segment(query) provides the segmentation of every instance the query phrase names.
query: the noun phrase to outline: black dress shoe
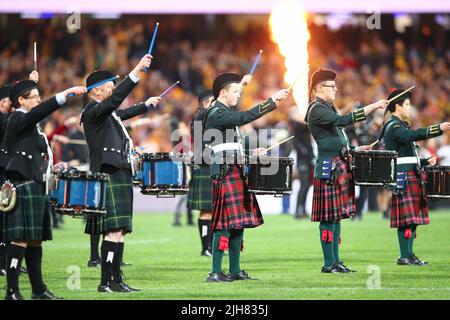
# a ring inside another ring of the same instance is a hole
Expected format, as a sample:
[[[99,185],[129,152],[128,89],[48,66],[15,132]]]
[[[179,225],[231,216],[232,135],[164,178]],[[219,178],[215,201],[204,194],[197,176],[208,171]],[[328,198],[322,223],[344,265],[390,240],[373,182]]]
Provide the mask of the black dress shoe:
[[[339,262],[338,264],[337,262],[337,266],[338,272],[344,273],[348,273],[355,272],[357,271],[355,270],[350,269],[343,264],[344,263]]]
[[[232,282],[233,280],[228,277],[224,272],[217,273],[213,273],[211,272],[206,279],[206,282]]]
[[[13,291],[15,290],[9,290],[6,292],[5,299],[6,300],[24,300],[24,298],[21,294],[19,290]]]
[[[423,261],[418,258],[415,254],[413,254],[408,258],[410,258],[411,264],[422,266],[427,266],[429,263],[427,261]]]
[[[52,292],[47,289],[42,293],[32,293],[31,298],[31,299],[36,300],[61,300],[64,298],[55,296]]]
[[[201,252],[201,256],[206,256],[211,257],[212,255],[212,254],[209,249],[205,249],[207,250],[202,250]]]
[[[400,265],[411,265],[413,264],[411,259],[409,258],[411,257],[403,257],[405,258],[400,258],[397,260],[397,264]]]
[[[28,272],[26,268],[22,266],[20,266],[19,270],[19,274],[27,274]]]
[[[331,266],[327,267],[323,266],[321,270],[322,273],[336,273],[340,272],[337,267],[337,264],[333,263]]]
[[[105,293],[113,293],[114,291],[110,288],[109,284],[105,285],[99,285],[98,288],[98,292]]]
[[[126,289],[127,289],[131,292],[138,292],[142,290],[139,289],[131,287],[127,284],[124,282],[122,282],[118,285],[120,285]]]
[[[100,268],[101,268],[101,260],[99,259],[95,260],[88,260],[87,267]]]
[[[242,271],[236,274],[228,274],[228,277],[233,280],[256,280],[258,279],[249,277],[247,272],[243,270]]]
[[[105,285],[99,285],[98,288],[98,292],[103,292],[110,293],[117,292],[122,293],[126,293],[131,292],[131,289],[124,286],[123,283],[124,282],[118,283],[114,282],[116,281],[111,280]]]

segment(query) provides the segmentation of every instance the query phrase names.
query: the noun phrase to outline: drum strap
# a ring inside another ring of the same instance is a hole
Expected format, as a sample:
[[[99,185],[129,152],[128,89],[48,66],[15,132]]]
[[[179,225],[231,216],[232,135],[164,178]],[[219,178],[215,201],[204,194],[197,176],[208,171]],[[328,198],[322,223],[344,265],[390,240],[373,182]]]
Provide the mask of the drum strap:
[[[48,157],[48,161],[45,174],[44,175],[44,180],[46,184],[46,195],[48,195],[50,191],[50,180],[52,172],[53,162],[53,154],[46,135],[43,133],[39,125],[37,124],[36,126],[39,134],[42,136],[46,144],[47,148]]]
[[[112,115],[117,122],[118,122],[121,127],[126,139],[128,140],[128,149],[130,150],[126,150],[127,155],[129,155],[134,149],[134,147],[133,142],[121,120],[120,117],[119,118],[114,110],[112,113]],[[129,162],[131,163],[130,159]]]

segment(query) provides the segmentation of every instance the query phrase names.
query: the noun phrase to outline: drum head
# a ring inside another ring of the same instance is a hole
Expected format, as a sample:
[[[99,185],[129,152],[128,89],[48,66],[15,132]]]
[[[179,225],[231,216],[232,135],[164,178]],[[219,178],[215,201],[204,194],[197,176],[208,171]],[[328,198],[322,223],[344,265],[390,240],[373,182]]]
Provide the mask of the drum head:
[[[396,158],[398,157],[398,153],[397,151],[387,150],[354,150],[353,153],[357,156],[359,155],[363,157],[383,158]]]

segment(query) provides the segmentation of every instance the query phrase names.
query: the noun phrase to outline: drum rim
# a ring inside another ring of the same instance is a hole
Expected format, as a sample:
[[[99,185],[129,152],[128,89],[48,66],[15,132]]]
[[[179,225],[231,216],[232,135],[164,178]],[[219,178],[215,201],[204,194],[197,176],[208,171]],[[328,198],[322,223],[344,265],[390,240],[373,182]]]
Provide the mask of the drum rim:
[[[80,171],[76,170],[74,171],[66,171],[58,172],[55,174],[56,178],[61,179],[68,179],[73,178],[71,179],[86,178],[87,180],[91,180],[100,181],[108,179],[110,175],[106,173],[101,172],[85,171]],[[99,178],[97,179],[92,179],[94,178]]]
[[[426,166],[424,167],[427,172],[445,172],[449,171],[450,173],[450,166]]]
[[[249,163],[250,159],[258,159],[256,160],[263,159],[270,160],[271,163],[272,161],[273,160],[279,160],[279,163],[283,163],[292,164],[294,163],[294,158],[288,157],[284,157],[266,156],[246,156],[246,159]],[[258,162],[254,163],[250,163],[253,164],[260,164],[259,160]],[[264,162],[263,164],[265,164]]]
[[[393,150],[353,150],[352,152],[355,154],[362,154],[367,155],[374,154],[378,155],[382,154],[389,155],[397,155],[398,157],[398,152]]]

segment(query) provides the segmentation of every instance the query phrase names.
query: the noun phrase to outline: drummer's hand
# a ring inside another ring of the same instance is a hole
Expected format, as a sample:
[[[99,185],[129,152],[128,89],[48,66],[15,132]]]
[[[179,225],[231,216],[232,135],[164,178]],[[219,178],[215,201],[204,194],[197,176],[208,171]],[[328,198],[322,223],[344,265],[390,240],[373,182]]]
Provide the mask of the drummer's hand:
[[[441,123],[440,126],[441,131],[450,131],[450,122],[443,122],[445,123]]]
[[[368,150],[372,150],[372,146],[370,145],[362,145],[364,146],[360,146],[355,149],[357,150],[361,150],[363,151]]]
[[[265,155],[267,152],[266,148],[257,148],[253,150],[253,154],[254,156],[258,156]]]
[[[56,172],[68,170],[68,163],[66,162],[60,162],[54,165],[54,171]]]
[[[31,80],[37,83],[38,83],[39,79],[39,73],[35,70],[31,72],[29,76],[29,80]]]
[[[427,159],[429,165],[434,166],[437,164],[437,157],[433,155],[432,157],[431,155],[431,157]]]
[[[250,75],[246,75],[242,78],[241,83],[241,85],[244,86],[248,85],[251,81],[253,77]]]

